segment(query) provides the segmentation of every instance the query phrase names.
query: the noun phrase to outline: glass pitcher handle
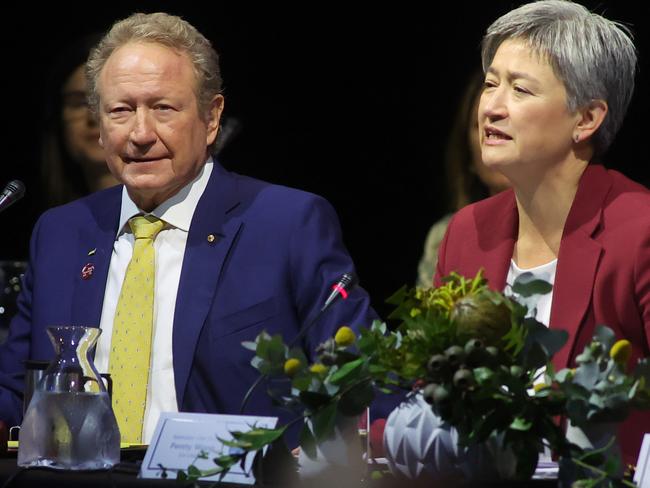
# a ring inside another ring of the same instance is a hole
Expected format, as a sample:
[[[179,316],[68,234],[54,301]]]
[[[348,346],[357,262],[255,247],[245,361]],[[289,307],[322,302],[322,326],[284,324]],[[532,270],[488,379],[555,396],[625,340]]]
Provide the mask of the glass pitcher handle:
[[[113,385],[112,379],[109,373],[103,373],[99,375],[101,376],[100,377],[105,380],[105,387],[110,398],[112,399]],[[89,381],[96,382],[96,380],[90,377],[86,376],[84,376],[84,383],[85,383]],[[91,391],[96,391],[96,387]]]
[[[106,380],[106,386],[108,394],[110,399],[112,399],[113,385],[112,379],[110,373],[103,373],[99,375]]]

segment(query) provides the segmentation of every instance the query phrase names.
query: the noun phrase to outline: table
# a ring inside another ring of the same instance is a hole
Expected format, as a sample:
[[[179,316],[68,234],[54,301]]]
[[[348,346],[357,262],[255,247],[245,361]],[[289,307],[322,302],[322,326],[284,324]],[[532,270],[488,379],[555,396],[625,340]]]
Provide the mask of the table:
[[[7,488],[132,488],[188,488],[194,486],[193,483],[165,480],[137,479],[139,468],[138,460],[142,458],[143,453],[123,453],[122,462],[109,471],[90,471],[82,472],[62,471],[45,468],[37,468],[21,469],[16,464],[16,454],[10,452],[7,456],[0,458],[0,488]],[[293,488],[351,488],[355,487],[368,488],[431,488],[431,482],[399,481],[387,475],[378,480],[369,480],[352,483],[335,473],[328,476],[293,485]],[[476,483],[460,485],[456,488],[557,488],[557,480],[536,480],[523,483],[510,482],[488,483]],[[242,488],[247,485],[228,483],[218,483],[219,488]],[[277,488],[292,488],[285,485]],[[212,487],[215,483],[206,483]],[[444,488],[451,487],[448,483]]]
[[[0,488],[84,488],[88,487],[97,488],[180,488],[193,486],[193,483],[183,483],[174,479],[166,480],[138,479],[139,463],[137,457],[141,458],[141,454],[130,460],[130,455],[122,456],[123,461],[111,470],[103,471],[64,471],[45,468],[34,468],[24,469],[17,466],[15,453],[10,452],[6,457],[0,458]],[[225,488],[241,488],[245,485],[229,483],[222,483],[218,486]]]

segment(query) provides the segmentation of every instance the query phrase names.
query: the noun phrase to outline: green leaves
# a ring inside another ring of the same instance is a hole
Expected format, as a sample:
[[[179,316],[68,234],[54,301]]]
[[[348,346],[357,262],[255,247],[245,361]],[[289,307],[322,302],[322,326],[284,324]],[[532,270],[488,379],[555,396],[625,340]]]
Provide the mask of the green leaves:
[[[314,437],[317,443],[332,437],[334,434],[334,428],[336,424],[337,414],[337,407],[336,403],[331,403],[319,410],[311,417]]]
[[[310,459],[316,459],[317,455],[316,445],[316,441],[308,423],[305,422],[301,431],[300,436],[300,447]]]
[[[247,448],[254,451],[260,449],[265,446],[272,443],[283,435],[286,429],[286,426],[273,429],[258,427],[252,427],[248,432],[233,432],[232,434],[235,440],[228,444],[224,441],[221,441],[225,444],[235,447]]]
[[[618,422],[624,420],[632,408],[650,408],[650,392],[645,384],[647,360],[639,361],[632,377],[626,373],[624,364],[620,364],[610,356],[610,351],[616,342],[616,337],[612,330],[604,326],[598,326],[591,343],[587,344],[582,352],[576,359],[578,366],[575,370],[563,370],[557,373],[554,378],[559,388],[567,398],[566,412],[572,423],[581,427],[604,422]]]
[[[219,474],[221,479],[225,476],[232,467],[238,464],[243,465],[249,453],[256,452],[273,443],[283,436],[288,426],[284,426],[273,429],[251,426],[250,430],[244,432],[238,431],[231,432],[233,439],[219,439],[224,446],[235,448],[235,450],[228,453],[216,457],[212,460],[216,467],[208,470],[201,470],[193,464],[198,459],[207,459],[207,452],[201,451],[195,460],[188,468],[186,472],[181,470],[177,472],[177,480],[184,481],[194,481]]]
[[[531,318],[525,318],[523,323],[527,331],[525,342],[522,352],[525,367],[532,369],[537,369],[547,364],[556,352],[562,348],[568,339],[568,333],[563,330],[551,329]]]
[[[550,359],[566,344],[568,332],[549,328],[527,316],[530,311],[518,300],[548,293],[553,289],[549,283],[523,276],[512,285],[513,298],[489,289],[480,271],[474,278],[468,279],[454,273],[444,278],[442,287],[427,289],[402,287],[386,301],[396,307],[389,317],[398,321],[391,330],[385,322],[377,321],[348,335],[357,341],[330,338],[317,347],[315,360],[300,348],[288,349],[279,335],[272,336],[265,332],[242,346],[255,352],[251,364],[264,374],[291,382],[291,391],[273,395],[280,405],[297,411],[296,421],[304,423],[300,436],[301,447],[307,456],[315,458],[318,444],[331,437],[340,421],[361,414],[372,401],[376,392],[389,393],[398,388],[410,389],[414,382],[426,386],[425,395],[435,412],[458,429],[460,442],[464,444],[483,442],[495,435],[517,454],[517,477],[528,480],[534,470],[543,439],[564,456],[581,452],[570,445],[553,417],[566,415],[574,425],[581,426],[598,421],[618,421],[633,407],[650,406],[650,361],[639,361],[633,376],[627,375],[622,366],[608,356],[616,337],[608,327],[596,327],[594,339],[579,356],[577,369],[555,372]],[[235,433],[227,445],[242,451],[215,459],[216,472],[225,472],[251,452],[259,450],[282,437],[284,427],[279,429],[253,429],[246,433]],[[546,367],[545,385],[532,389],[541,367]],[[187,476],[195,476],[198,472],[188,470]]]
[[[331,396],[323,393],[308,391],[299,391],[299,397],[302,403],[309,409],[314,411],[320,408],[328,403],[332,400]]]
[[[259,334],[254,342],[248,342],[244,343],[247,349],[254,349],[256,354],[251,361],[252,366],[259,370],[262,374],[269,375],[277,375],[282,373],[285,360],[288,350],[284,343],[281,335],[271,336],[264,331]]]
[[[338,405],[339,412],[345,416],[353,417],[362,414],[371,403],[374,397],[374,392],[372,384],[369,380],[356,385],[341,395]]]
[[[330,376],[329,381],[334,384],[340,384],[351,379],[359,376],[361,369],[365,362],[365,358],[359,358],[351,362],[345,364],[333,374]]]
[[[532,426],[532,422],[524,418],[520,417],[516,417],[512,422],[509,427],[511,429],[520,431],[525,432],[525,431],[529,431]]]

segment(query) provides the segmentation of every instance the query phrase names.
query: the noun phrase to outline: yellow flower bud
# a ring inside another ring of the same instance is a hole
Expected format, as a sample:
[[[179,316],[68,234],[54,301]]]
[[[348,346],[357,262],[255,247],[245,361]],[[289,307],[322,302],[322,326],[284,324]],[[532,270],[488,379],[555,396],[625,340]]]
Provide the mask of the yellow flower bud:
[[[341,326],[338,330],[335,335],[335,341],[338,346],[348,346],[354,343],[356,339],[356,336],[354,332],[350,327],[346,326]]]
[[[624,366],[627,364],[632,352],[632,347],[630,342],[625,339],[621,339],[616,342],[612,347],[610,351],[610,357],[617,363],[622,366]]]
[[[326,372],[327,372],[328,368],[324,365],[321,363],[315,363],[310,367],[310,371],[313,373],[318,374],[322,374]]]
[[[286,361],[284,365],[284,372],[289,376],[293,376],[300,370],[301,364],[300,360],[299,360],[295,358],[291,358],[287,360]]]

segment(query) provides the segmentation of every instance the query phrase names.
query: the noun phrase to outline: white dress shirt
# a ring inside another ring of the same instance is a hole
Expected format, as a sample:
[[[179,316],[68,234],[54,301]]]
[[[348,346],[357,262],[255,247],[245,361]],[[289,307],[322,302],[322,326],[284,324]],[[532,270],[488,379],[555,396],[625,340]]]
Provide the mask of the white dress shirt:
[[[175,195],[149,213],[167,224],[154,240],[155,257],[155,281],[152,348],[143,433],[143,442],[149,444],[161,412],[174,412],[178,410],[174,379],[172,347],[173,320],[180,277],[189,229],[196,206],[207,185],[213,166],[209,159],[198,176]],[[105,291],[100,326],[102,333],[98,341],[95,358],[95,364],[99,372],[109,372],[110,346],[115,312],[126,270],[132,256],[134,238],[127,221],[133,216],[148,214],[137,207],[124,187],[122,194],[121,210],[118,231],[113,249]]]

